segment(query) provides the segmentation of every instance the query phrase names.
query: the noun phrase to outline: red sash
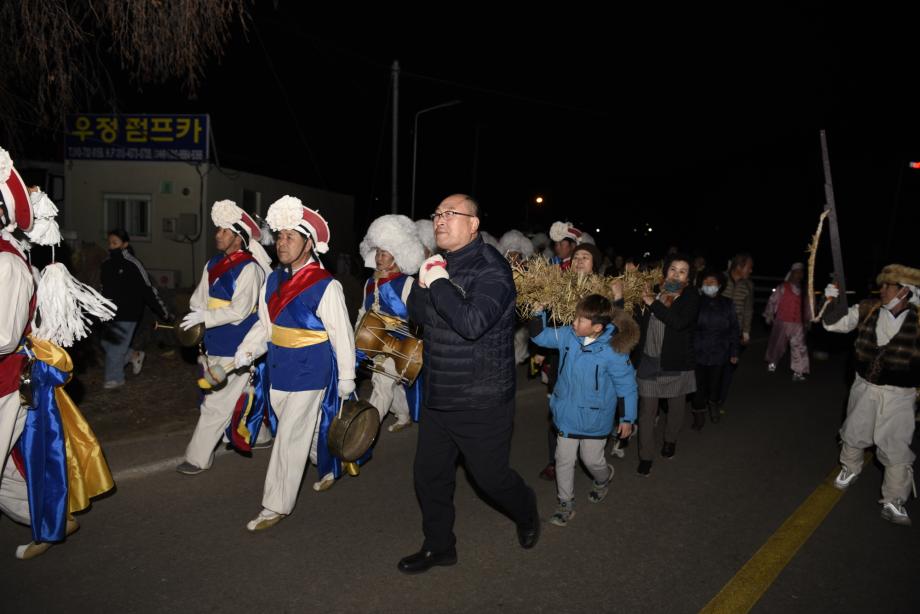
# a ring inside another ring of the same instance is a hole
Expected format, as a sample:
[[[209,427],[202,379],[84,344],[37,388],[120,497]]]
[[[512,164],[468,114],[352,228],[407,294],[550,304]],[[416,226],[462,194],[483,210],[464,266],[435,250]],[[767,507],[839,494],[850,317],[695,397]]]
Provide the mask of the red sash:
[[[254,261],[254,257],[248,252],[242,250],[238,250],[220,261],[208,271],[209,285],[213,285],[224,273],[242,262]]]
[[[403,274],[400,272],[395,272],[389,276],[376,280],[378,287],[390,282],[396,279]],[[374,279],[372,279],[367,282],[365,290],[366,296],[373,294],[374,290]]]
[[[0,396],[5,396],[19,389],[19,377],[22,365],[26,358],[23,354],[17,353],[0,356]],[[22,259],[29,272],[30,279],[31,273],[28,262],[18,250],[6,240],[0,239],[0,252],[6,252],[11,253]],[[30,324],[35,312],[36,302],[36,294],[33,286],[33,292],[30,300],[29,311],[29,319],[26,328],[21,334],[22,338],[30,332]]]
[[[312,262],[295,273],[292,278],[281,282],[277,291],[273,293],[267,305],[271,321],[274,322],[280,313],[294,298],[314,284],[325,279],[332,277],[331,273],[316,262]]]

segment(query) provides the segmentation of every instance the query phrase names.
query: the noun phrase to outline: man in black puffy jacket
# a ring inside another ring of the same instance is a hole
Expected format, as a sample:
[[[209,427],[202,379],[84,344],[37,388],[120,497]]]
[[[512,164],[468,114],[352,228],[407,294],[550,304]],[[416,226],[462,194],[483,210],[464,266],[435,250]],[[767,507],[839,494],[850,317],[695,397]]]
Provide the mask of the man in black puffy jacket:
[[[532,548],[539,538],[539,520],[535,494],[509,466],[510,443],[514,418],[515,376],[513,337],[515,322],[515,289],[509,265],[497,250],[485,244],[479,236],[479,206],[470,196],[457,194],[444,199],[433,215],[436,242],[445,255],[433,256],[423,263],[418,282],[407,301],[410,319],[424,328],[426,378],[414,469],[415,485],[423,516],[424,543],[420,551],[402,559],[398,567],[403,573],[422,573],[434,565],[453,565],[457,559],[453,529],[455,513],[453,502],[457,457],[462,454],[466,466],[479,488],[515,521],[521,547]]]

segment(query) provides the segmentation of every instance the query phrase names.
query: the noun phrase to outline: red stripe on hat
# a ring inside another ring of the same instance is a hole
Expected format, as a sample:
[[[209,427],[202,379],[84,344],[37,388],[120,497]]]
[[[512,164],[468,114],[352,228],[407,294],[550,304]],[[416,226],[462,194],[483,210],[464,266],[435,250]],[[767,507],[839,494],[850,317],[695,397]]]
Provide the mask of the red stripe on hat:
[[[15,220],[18,227],[24,231],[30,230],[32,225],[32,212],[28,194],[26,187],[19,173],[14,167],[6,184],[13,198],[13,203],[7,203],[12,206],[13,210],[10,214]]]
[[[313,237],[315,242],[320,243],[329,243],[330,233],[326,220],[316,212],[304,206],[303,211],[303,218],[314,230],[317,236]]]

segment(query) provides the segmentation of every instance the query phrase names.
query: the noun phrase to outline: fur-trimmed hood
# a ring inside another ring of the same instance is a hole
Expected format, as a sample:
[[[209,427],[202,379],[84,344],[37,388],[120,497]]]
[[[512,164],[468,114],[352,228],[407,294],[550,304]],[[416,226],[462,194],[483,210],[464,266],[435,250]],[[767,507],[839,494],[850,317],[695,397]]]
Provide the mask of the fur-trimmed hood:
[[[638,323],[624,310],[620,308],[614,308],[612,314],[612,323],[616,330],[609,343],[615,352],[629,355],[639,342],[640,338],[640,329]]]
[[[425,258],[424,248],[419,238],[418,231],[415,223],[405,215],[390,214],[374,219],[359,247],[359,251],[364,261],[365,268],[376,268],[375,257],[376,249],[380,248],[392,254],[401,272],[410,275],[416,274]]]
[[[534,245],[523,233],[517,230],[508,230],[501,238],[499,242],[499,250],[506,258],[509,252],[516,252],[521,254],[525,260],[529,258],[534,254]]]

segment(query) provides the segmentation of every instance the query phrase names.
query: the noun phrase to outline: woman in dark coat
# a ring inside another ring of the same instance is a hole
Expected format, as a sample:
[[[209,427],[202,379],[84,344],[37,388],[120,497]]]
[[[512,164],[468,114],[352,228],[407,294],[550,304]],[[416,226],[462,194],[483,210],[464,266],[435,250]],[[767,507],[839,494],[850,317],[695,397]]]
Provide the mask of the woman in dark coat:
[[[737,364],[740,348],[740,328],[733,302],[726,297],[721,296],[721,291],[724,286],[722,275],[714,270],[708,269],[701,274],[700,291],[701,295],[699,313],[694,340],[697,389],[693,398],[693,428],[700,431],[705,423],[705,414],[708,408],[711,421],[717,423],[722,412],[720,399],[723,373],[729,364]]]
[[[664,278],[657,294],[648,287],[643,297],[646,308],[638,317],[641,330],[641,339],[633,354],[633,363],[636,367],[640,398],[638,438],[640,463],[638,469],[640,475],[646,476],[650,473],[654,456],[654,435],[655,421],[660,398],[668,401],[668,413],[661,455],[671,459],[676,453],[676,441],[686,413],[686,396],[696,391],[695,364],[693,345],[693,336],[696,325],[700,299],[698,291],[689,284],[690,262],[687,256],[672,253],[665,262],[663,269]]]

